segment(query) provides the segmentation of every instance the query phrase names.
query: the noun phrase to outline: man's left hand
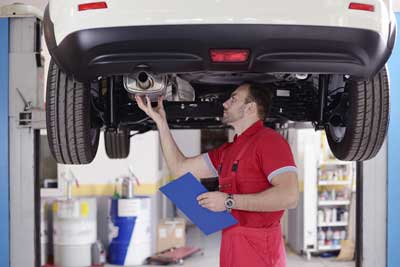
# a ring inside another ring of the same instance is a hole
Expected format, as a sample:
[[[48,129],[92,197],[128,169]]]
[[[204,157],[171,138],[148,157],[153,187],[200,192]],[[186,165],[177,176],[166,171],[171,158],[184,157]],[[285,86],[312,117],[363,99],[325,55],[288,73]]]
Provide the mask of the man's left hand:
[[[220,192],[208,192],[202,194],[197,197],[197,200],[200,206],[201,206],[215,212],[225,211],[226,209],[225,205],[225,201],[228,195],[226,193]]]

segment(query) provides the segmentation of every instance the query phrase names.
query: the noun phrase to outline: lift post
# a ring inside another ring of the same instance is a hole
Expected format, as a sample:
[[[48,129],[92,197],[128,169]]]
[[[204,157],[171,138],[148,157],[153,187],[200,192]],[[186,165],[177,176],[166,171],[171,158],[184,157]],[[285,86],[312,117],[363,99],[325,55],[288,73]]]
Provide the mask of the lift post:
[[[1,60],[0,79],[2,83],[0,87],[0,112],[1,172],[0,176],[1,190],[0,195],[2,199],[9,193],[9,202],[0,201],[2,206],[0,207],[2,232],[0,239],[0,265],[5,267],[40,266],[40,186],[38,181],[36,137],[39,129],[45,128],[44,95],[44,76],[43,59],[40,53],[41,47],[41,16],[39,10],[30,6],[16,4],[0,8],[0,20]],[[3,83],[3,77],[7,77],[8,83]],[[8,209],[4,207],[2,203],[7,203]],[[8,150],[3,150],[3,146],[8,146]]]
[[[0,223],[0,231],[3,235],[0,235],[0,259],[0,266],[9,266],[9,224],[8,220],[9,212],[9,164],[8,153],[9,149],[8,144],[8,71],[9,62],[8,58],[9,46],[9,18],[0,18],[0,187],[2,191],[0,194],[0,218],[8,218]]]

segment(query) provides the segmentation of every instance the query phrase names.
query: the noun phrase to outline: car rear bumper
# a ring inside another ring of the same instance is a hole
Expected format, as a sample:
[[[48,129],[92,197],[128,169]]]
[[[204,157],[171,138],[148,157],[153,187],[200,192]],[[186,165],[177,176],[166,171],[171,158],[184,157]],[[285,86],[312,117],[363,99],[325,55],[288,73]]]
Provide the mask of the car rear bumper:
[[[87,81],[102,76],[132,73],[140,66],[146,65],[152,72],[163,73],[179,73],[203,71],[262,72],[291,72],[347,74],[362,78],[369,78],[381,69],[391,54],[395,37],[395,25],[392,25],[391,34],[388,40],[384,40],[377,32],[364,29],[319,26],[227,24],[219,25],[181,25],[139,26],[100,28],[77,31],[70,34],[57,46],[54,35],[53,25],[46,9],[44,21],[46,41],[51,55],[60,67],[80,81]],[[209,50],[215,48],[241,48],[250,50],[250,59],[244,63],[211,63],[209,55]]]

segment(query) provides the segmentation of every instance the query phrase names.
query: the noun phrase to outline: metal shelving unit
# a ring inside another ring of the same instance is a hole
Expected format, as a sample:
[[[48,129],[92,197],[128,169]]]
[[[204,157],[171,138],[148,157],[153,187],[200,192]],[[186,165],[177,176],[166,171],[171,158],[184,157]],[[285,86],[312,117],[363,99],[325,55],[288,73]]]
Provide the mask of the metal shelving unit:
[[[317,183],[321,186],[326,185],[351,185],[351,181],[319,181],[319,183]]]
[[[316,132],[312,129],[289,129],[289,143],[292,149],[298,170],[299,186],[300,195],[298,205],[296,209],[287,210],[287,240],[288,244],[296,253],[305,255],[310,259],[312,253],[317,253],[329,251],[336,251],[340,249],[340,241],[334,241],[322,242],[319,238],[320,230],[326,231],[331,228],[332,234],[336,231],[342,231],[342,239],[348,238],[350,219],[351,195],[353,194],[355,186],[355,164],[352,162],[345,162],[334,159],[327,147],[326,140],[323,132]],[[330,209],[332,218],[332,209],[336,209],[336,220],[318,220],[319,209],[323,211]],[[321,173],[327,170],[333,171],[340,169],[335,175],[331,174],[327,177],[322,177]],[[331,193],[324,198],[320,197],[324,190]],[[347,196],[341,192],[343,188],[347,188]],[[335,189],[334,198],[332,198],[331,189]],[[346,216],[339,216],[344,211],[348,212]]]
[[[336,251],[341,249],[340,241],[347,239],[349,224],[349,219],[351,200],[351,195],[355,190],[354,184],[355,180],[355,162],[346,162],[335,159],[327,144],[325,135],[321,133],[321,149],[320,158],[318,164],[317,187],[318,196],[317,201],[317,252]]]
[[[350,200],[323,200],[318,202],[319,206],[345,206],[350,205]]]
[[[319,222],[318,227],[329,227],[342,226],[346,226],[348,225],[348,221],[336,221],[336,222],[320,223]]]
[[[339,245],[335,245],[337,246],[330,245],[332,246],[320,246],[318,250],[322,252],[323,251],[327,251],[340,250],[341,248],[341,246]]]

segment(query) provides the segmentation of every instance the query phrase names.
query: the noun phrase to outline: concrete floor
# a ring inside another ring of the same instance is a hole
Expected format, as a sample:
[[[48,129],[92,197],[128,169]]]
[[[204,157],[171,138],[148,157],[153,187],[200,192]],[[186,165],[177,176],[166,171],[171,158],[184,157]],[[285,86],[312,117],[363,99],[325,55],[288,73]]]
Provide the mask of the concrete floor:
[[[173,267],[205,267],[203,266],[212,267],[219,267],[219,246],[221,237],[220,233],[216,233],[209,236],[204,236],[196,227],[189,227],[187,234],[187,245],[190,246],[199,247],[203,249],[203,253],[199,253],[190,257],[190,258],[185,259],[183,265],[167,265]],[[345,262],[337,261],[333,258],[326,259],[328,258],[313,257],[309,260],[305,259],[305,257],[301,257],[289,250],[287,252],[287,267],[355,267],[355,262]],[[108,266],[112,267],[112,265]]]

